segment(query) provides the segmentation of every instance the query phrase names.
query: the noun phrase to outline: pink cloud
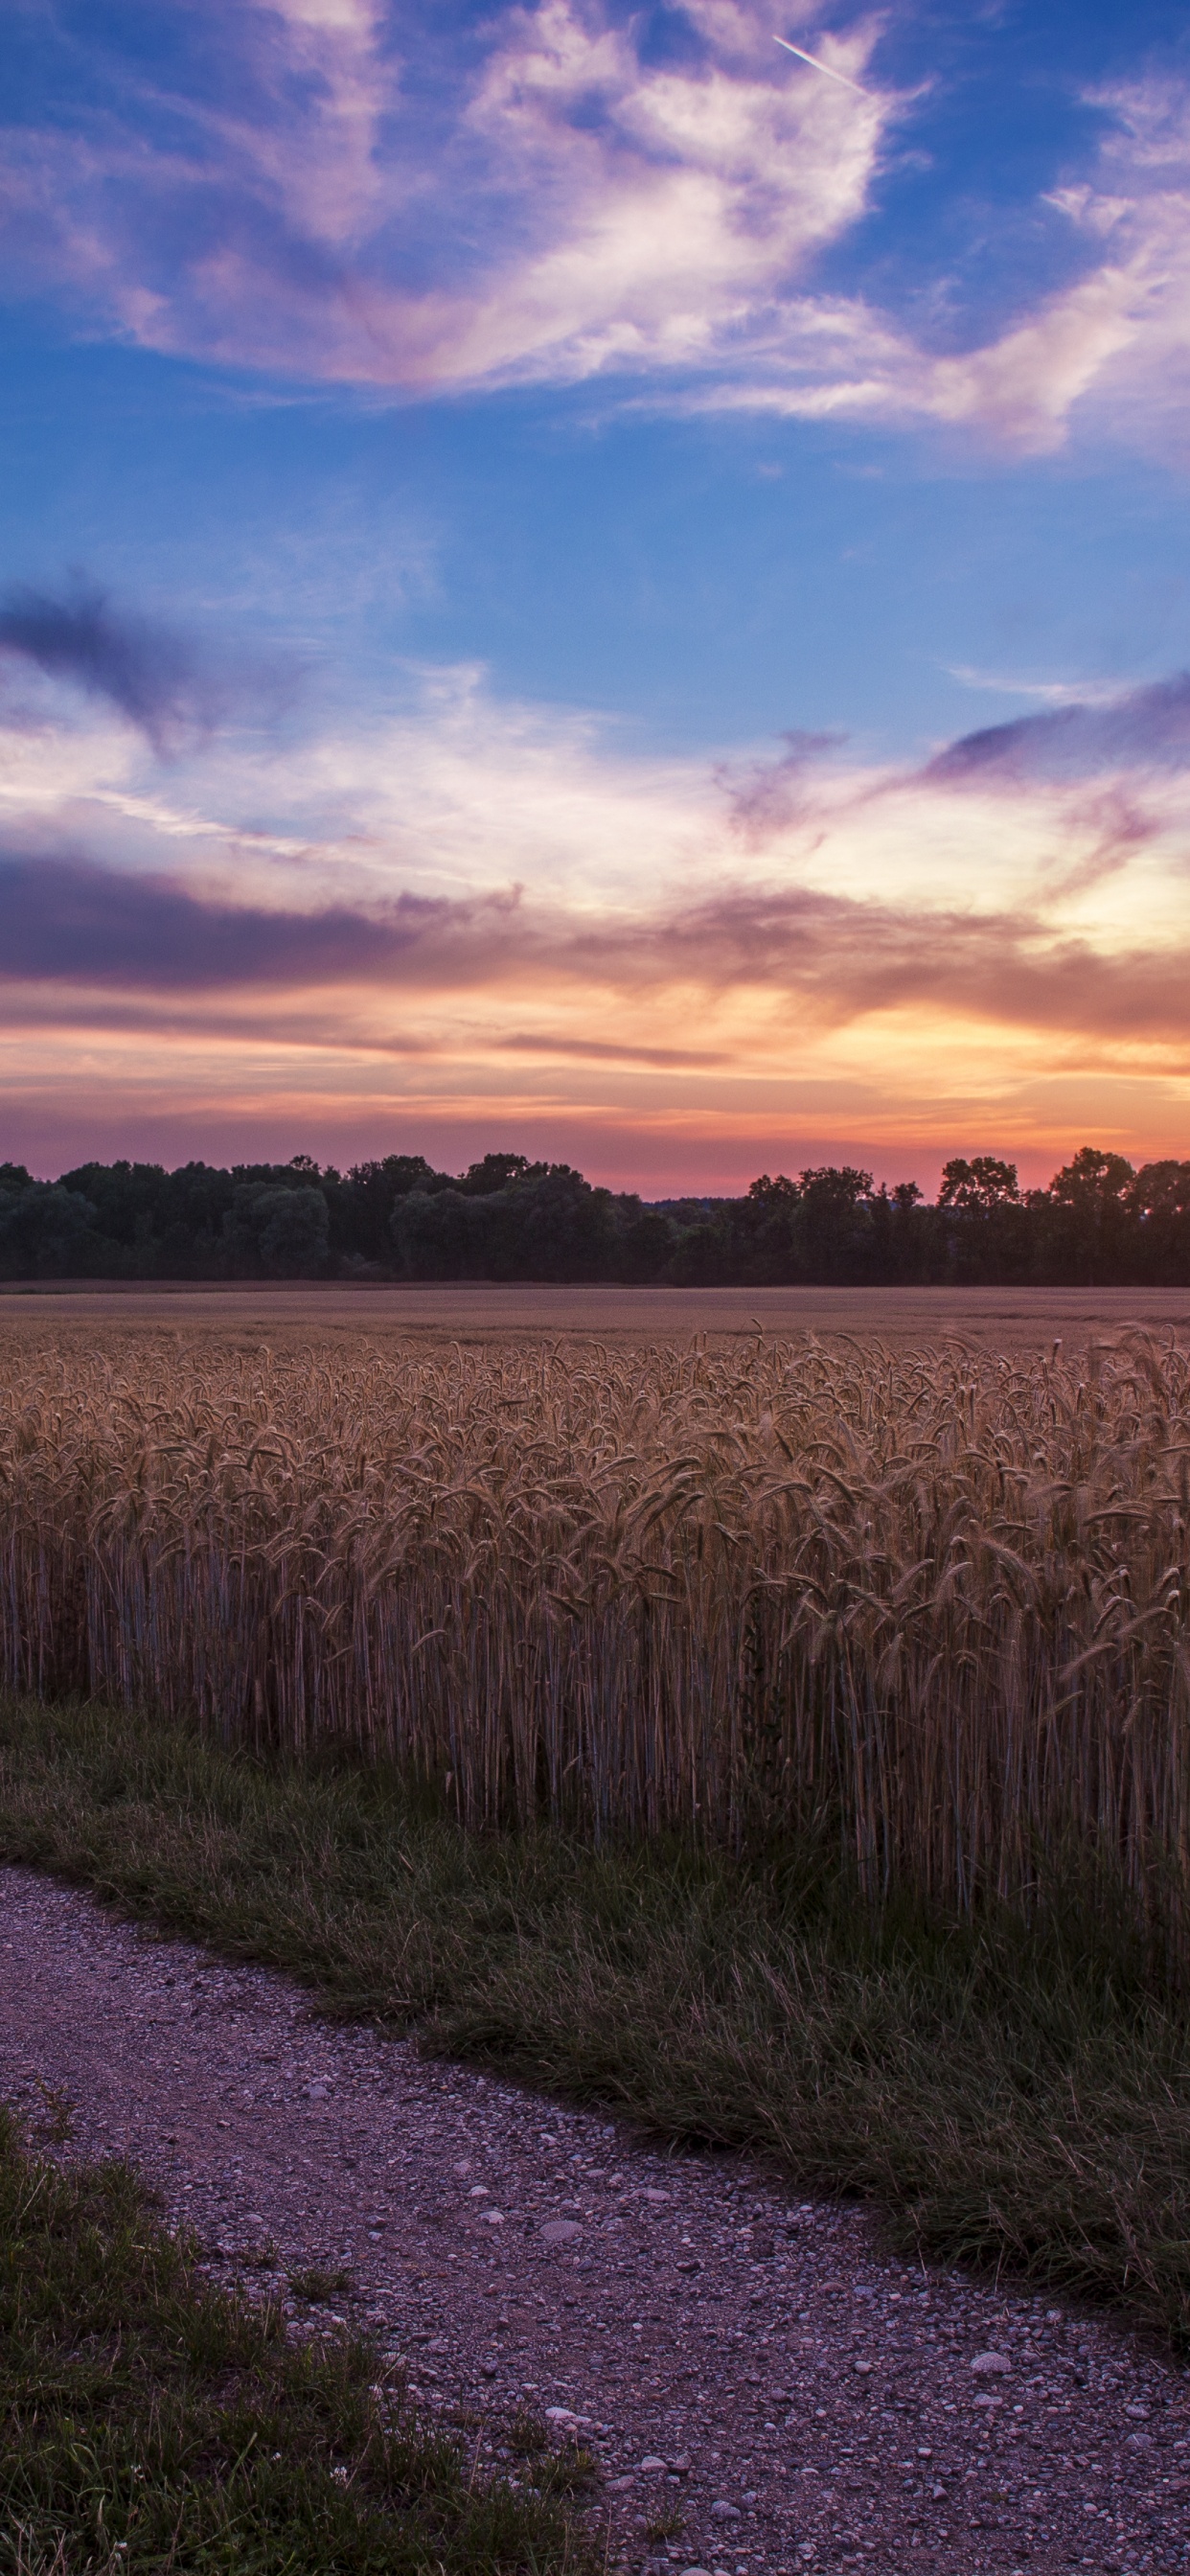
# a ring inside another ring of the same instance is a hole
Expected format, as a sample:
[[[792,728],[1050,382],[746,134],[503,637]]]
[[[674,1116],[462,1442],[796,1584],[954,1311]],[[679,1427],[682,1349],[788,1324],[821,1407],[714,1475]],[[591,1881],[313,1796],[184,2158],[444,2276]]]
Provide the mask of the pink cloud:
[[[863,213],[895,99],[789,74],[771,43],[771,9],[700,8],[704,60],[683,69],[645,67],[629,30],[565,0],[505,9],[489,23],[487,48],[471,75],[455,62],[433,96],[394,57],[381,10],[358,0],[290,0],[221,17],[221,41],[242,72],[234,105],[129,95],[123,126],[107,118],[83,136],[46,130],[8,135],[7,232],[10,261],[61,283],[146,345],[327,378],[409,388],[587,377],[605,371],[733,366],[733,350],[767,341],[795,278]],[[862,71],[873,33],[861,27],[835,44],[841,65]]]
[[[656,400],[799,417],[931,425],[1029,455],[1058,449],[1078,425],[1181,453],[1190,376],[1190,91],[1174,83],[1121,85],[1095,100],[1111,123],[1094,167],[1048,192],[1084,252],[1072,284],[1024,307],[994,339],[961,351],[933,349],[870,301],[817,288],[813,264],[867,215],[894,128],[911,103],[881,89],[870,67],[875,21],[820,40],[859,91],[798,68],[771,41],[799,20],[775,1],[700,0],[688,10],[702,56],[658,67],[638,55],[632,23],[569,0],[499,8],[460,48],[430,26],[402,60],[383,0],[211,0],[225,80],[214,96],[196,81],[166,95],[130,82],[76,130],[8,130],[0,218],[11,275],[55,284],[87,315],[151,347],[289,374],[411,392],[626,376],[649,381]],[[197,0],[181,0],[180,25],[199,35]]]
[[[1113,120],[1093,178],[1054,189],[1048,200],[1083,238],[1090,266],[1073,284],[1028,310],[994,340],[960,353],[937,353],[913,339],[862,299],[808,299],[786,308],[786,327],[757,365],[692,399],[706,406],[753,409],[788,417],[875,419],[964,431],[1023,455],[1054,452],[1080,423],[1150,449],[1185,457],[1185,409],[1190,380],[1190,237],[1186,217],[1190,177],[1190,88],[1181,83],[1149,83],[1104,90],[1095,101]]]
[[[237,987],[279,997],[353,988],[365,999],[363,1013],[324,1016],[322,1031],[298,1018],[306,1044],[389,1051],[378,1009],[384,994],[457,1005],[481,995],[524,1002],[568,994],[570,1026],[479,1034],[481,1049],[583,1062],[633,1061],[669,1069],[729,1064],[731,1048],[657,1045],[639,1035],[642,1014],[672,1023],[671,995],[701,995],[708,1006],[742,990],[796,1005],[801,1038],[883,1014],[937,1008],[973,1018],[1105,1040],[1184,1038],[1190,940],[1130,943],[1112,953],[1063,924],[1039,902],[1008,909],[878,899],[792,883],[722,884],[699,899],[656,904],[645,918],[607,904],[593,921],[583,908],[509,895],[451,902],[401,893],[388,903],[315,909],[217,901],[168,876],[134,876],[70,857],[0,855],[0,978],[63,997],[65,992],[157,995],[157,1025],[175,1021],[177,996],[217,996]],[[615,1039],[594,1032],[609,995],[631,1014]],[[1120,864],[1146,835],[1133,832]]]
[[[730,767],[634,759],[587,721],[492,701],[476,673],[427,674],[421,705],[374,730],[280,746],[237,733],[204,737],[166,771],[130,726],[46,700],[36,728],[0,729],[0,1096],[12,1105],[99,1089],[111,1103],[153,1097],[154,1115],[187,1123],[196,1101],[298,1121],[290,1150],[401,1109],[402,1120],[470,1120],[481,1136],[569,1131],[576,1161],[589,1135],[700,1137],[712,1169],[714,1137],[768,1138],[792,1118],[801,1137],[895,1138],[949,1132],[1024,1154],[1024,1139],[1067,1118],[1132,1150],[1174,1150],[1190,1106],[1184,1006],[1190,975],[1184,861],[1190,811],[1184,680],[963,738],[920,769],[868,767],[839,744],[798,740]],[[280,810],[289,829],[270,835],[258,818]]]

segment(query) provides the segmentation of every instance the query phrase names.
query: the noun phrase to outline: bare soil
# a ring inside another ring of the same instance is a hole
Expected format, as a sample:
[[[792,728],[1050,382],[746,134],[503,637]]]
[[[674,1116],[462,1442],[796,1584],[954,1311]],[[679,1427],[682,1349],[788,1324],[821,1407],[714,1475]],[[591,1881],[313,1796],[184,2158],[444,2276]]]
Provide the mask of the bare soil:
[[[129,2156],[158,2193],[170,2220],[197,2231],[210,2269],[285,2296],[295,2323],[342,2321],[372,2334],[424,2404],[499,2456],[504,2430],[528,2413],[593,2450],[617,2563],[748,2576],[863,2568],[881,2575],[1185,2569],[1190,2541],[1190,2382],[1179,2365],[1114,2324],[888,2256],[868,2212],[800,2199],[776,2176],[740,2158],[669,2152],[597,2113],[566,2110],[372,2028],[332,2024],[286,1979],[114,1921],[87,1898],[22,1869],[0,1871],[0,2089],[51,2153]]]

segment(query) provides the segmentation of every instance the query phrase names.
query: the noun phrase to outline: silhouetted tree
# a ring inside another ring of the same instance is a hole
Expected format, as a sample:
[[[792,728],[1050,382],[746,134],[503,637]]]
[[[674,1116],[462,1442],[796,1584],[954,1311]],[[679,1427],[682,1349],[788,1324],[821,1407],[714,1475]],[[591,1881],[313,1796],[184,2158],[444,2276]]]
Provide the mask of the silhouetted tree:
[[[492,1195],[533,1172],[540,1173],[549,1167],[542,1165],[531,1166],[526,1157],[515,1154],[490,1152],[479,1161],[469,1166],[456,1185],[464,1195],[481,1196]]]
[[[761,1174],[739,1198],[671,1200],[649,1207],[634,1194],[612,1195],[570,1167],[492,1151],[454,1178],[418,1155],[394,1155],[357,1164],[346,1175],[301,1153],[282,1164],[163,1166],[126,1160],[83,1164],[53,1183],[36,1181],[21,1163],[0,1163],[0,1276],[205,1277],[245,1276],[666,1281],[673,1284],[877,1284],[939,1279],[1190,1284],[1190,1161],[1167,1158],[1134,1170],[1125,1157],[1085,1145],[1045,1188],[1021,1192],[1015,1165],[992,1155],[951,1158],[944,1167],[936,1205],[926,1205],[915,1182],[874,1188],[871,1173],[852,1166],[806,1168],[797,1176]]]
[[[944,1165],[937,1206],[948,1251],[947,1271],[957,1279],[1001,1281],[1029,1276],[1031,1240],[1028,1216],[1019,1186],[1017,1166],[992,1155],[981,1155],[968,1160],[957,1156]]]
[[[1190,1280],[1190,1162],[1167,1159],[1144,1165],[1136,1174],[1129,1196],[1138,1244],[1139,1264],[1142,1275],[1155,1284],[1180,1285]]]
[[[292,1278],[324,1274],[329,1242],[329,1210],[321,1187],[289,1187],[272,1183],[262,1186],[245,1185],[238,1188],[223,1226],[229,1266],[233,1272]]]
[[[1079,1285],[1109,1284],[1127,1277],[1129,1247],[1137,1242],[1132,1194],[1136,1177],[1132,1166],[1123,1156],[1084,1146],[1055,1176],[1047,1191],[1034,1196],[1042,1219],[1040,1251],[1046,1272]]]

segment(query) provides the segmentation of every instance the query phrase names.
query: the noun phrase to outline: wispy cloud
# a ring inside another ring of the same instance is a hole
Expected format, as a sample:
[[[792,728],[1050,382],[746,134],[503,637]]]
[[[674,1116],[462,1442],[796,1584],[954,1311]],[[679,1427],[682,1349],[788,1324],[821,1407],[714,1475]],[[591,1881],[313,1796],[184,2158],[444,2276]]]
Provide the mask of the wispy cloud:
[[[1055,924],[1051,905],[1012,911],[918,905],[827,894],[821,888],[725,889],[718,898],[656,924],[652,941],[654,972],[663,959],[667,981],[720,992],[730,988],[767,989],[798,1004],[803,1026],[836,1029],[864,1020],[940,1008],[951,1016],[1105,1040],[1152,1039],[1181,1044],[1184,1035],[1186,978],[1190,968],[1190,933],[1177,944],[1144,941],[1111,953]],[[639,939],[633,946],[637,974],[643,965]]]
[[[559,1030],[551,1032],[518,1032],[496,1039],[496,1047],[503,1053],[547,1058],[560,1062],[575,1062],[601,1065],[634,1064],[662,1070],[705,1070],[726,1065],[730,1060],[723,1051],[652,1047],[625,1037],[620,1040],[598,1040]]]
[[[151,92],[109,58],[107,109],[70,133],[50,125],[8,132],[5,232],[13,271],[49,276],[145,345],[331,380],[414,389],[724,367],[782,334],[788,296],[812,257],[862,216],[896,101],[872,81],[861,96],[791,66],[772,46],[775,0],[749,8],[697,6],[687,12],[690,60],[658,66],[641,59],[636,23],[566,0],[499,9],[469,45],[423,29],[415,59],[398,62],[388,14],[362,0],[290,0],[278,7],[218,10],[224,93],[212,99],[208,78]],[[862,71],[877,31],[862,21],[832,46],[841,70]]]
[[[154,86],[99,27],[92,36],[93,103],[6,133],[0,226],[11,277],[52,283],[87,316],[147,346],[302,378],[411,391],[629,377],[664,401],[809,418],[929,424],[1030,455],[1059,448],[1076,423],[1181,453],[1190,362],[1190,91],[1173,80],[1124,83],[1096,95],[1106,134],[1093,169],[1056,175],[1045,208],[1068,227],[1075,273],[1059,292],[1036,296],[1023,276],[1013,319],[992,338],[957,349],[932,344],[869,296],[823,289],[815,262],[868,215],[894,132],[914,104],[882,87],[871,58],[879,23],[864,17],[822,42],[859,92],[794,63],[771,40],[798,27],[799,7],[699,0],[684,11],[685,50],[657,62],[644,50],[644,23],[593,0],[502,6],[476,25],[426,21],[413,41],[384,0],[183,1],[173,16],[177,58]]]
[[[693,397],[704,405],[751,408],[791,417],[927,422],[945,430],[964,431],[1025,456],[1059,450],[1078,420],[1131,444],[1186,459],[1185,407],[1190,365],[1190,242],[1185,213],[1190,174],[1190,88],[1176,80],[1105,88],[1093,102],[1110,122],[1093,177],[1052,189],[1047,202],[1068,221],[1083,250],[1083,272],[1068,286],[1030,306],[994,339],[957,352],[932,350],[863,299],[811,300],[788,307],[785,332],[758,367]]]
[[[784,736],[785,749],[774,759],[757,758],[743,766],[724,764],[718,774],[726,794],[730,827],[734,835],[748,848],[760,848],[807,819],[816,807],[810,767],[815,760],[840,748],[840,736],[791,731]]]
[[[946,665],[948,675],[969,689],[993,695],[1031,699],[1052,707],[1081,706],[1113,706],[1131,692],[1117,680],[1068,680],[1053,678],[1042,680],[1012,673],[986,671],[967,664]]]
[[[495,698],[477,669],[425,670],[400,714],[345,730],[310,722],[298,743],[227,729],[194,736],[168,767],[107,699],[0,732],[0,1091],[13,1135],[92,1138],[103,1150],[206,1151],[233,1133],[361,1153],[398,1134],[456,1159],[493,1134],[666,1187],[668,1175],[749,1179],[752,1171],[895,1140],[898,1172],[913,1136],[1029,1155],[1080,1130],[1135,1151],[1179,1150],[1190,1113],[1184,1010],[1190,967],[1184,856],[1190,832],[1189,684],[1180,674],[1104,705],[1061,707],[942,746],[926,764],[867,763],[843,741],[797,736],[733,760],[644,759],[591,719]]]

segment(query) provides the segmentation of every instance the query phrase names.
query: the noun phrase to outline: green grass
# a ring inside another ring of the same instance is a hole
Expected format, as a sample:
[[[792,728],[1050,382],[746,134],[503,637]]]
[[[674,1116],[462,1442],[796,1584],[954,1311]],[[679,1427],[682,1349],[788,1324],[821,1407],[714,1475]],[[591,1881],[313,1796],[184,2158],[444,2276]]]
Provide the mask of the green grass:
[[[364,2343],[288,2338],[277,2309],[213,2287],[196,2272],[192,2248],[161,2230],[129,2168],[115,2163],[63,2171],[30,2155],[8,2115],[0,2113],[0,2567],[6,2576],[137,2576],[328,2576],[487,2576],[584,2564],[558,2508],[493,2479],[473,2480],[461,2447],[420,2427],[376,2380],[377,2358]]]
[[[934,2257],[1004,2267],[1065,2292],[1105,2299],[1190,2346],[1190,2021],[1108,1895],[1056,1894],[1032,1932],[1008,1914],[958,1929],[890,1909],[879,1923],[856,1905],[840,1870],[792,1853],[743,1862],[684,1849],[594,1849],[553,1836],[469,1838],[392,1780],[363,1772],[256,1763],[173,1728],[104,1711],[21,1706],[0,1711],[0,1853],[55,1869],[139,1917],[292,1971],[334,2011],[416,2023],[427,2049],[469,2056],[575,2099],[611,2104],[674,2139],[752,2148],[776,2158],[800,2188],[861,2193],[880,2201],[894,2236]]]

